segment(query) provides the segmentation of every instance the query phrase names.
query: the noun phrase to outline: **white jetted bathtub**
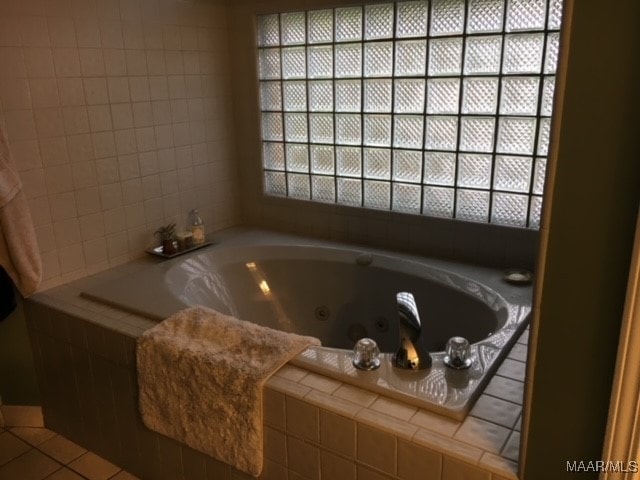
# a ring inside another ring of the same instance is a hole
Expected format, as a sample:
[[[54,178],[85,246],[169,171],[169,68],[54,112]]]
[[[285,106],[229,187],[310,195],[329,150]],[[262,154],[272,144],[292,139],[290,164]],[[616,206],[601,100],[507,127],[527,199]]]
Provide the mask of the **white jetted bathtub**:
[[[150,266],[124,280],[105,284],[83,292],[86,296],[157,319],[162,319],[187,306],[203,305],[264,326],[319,338],[324,346],[310,348],[295,358],[293,364],[460,419],[464,416],[506,351],[524,328],[530,311],[531,287],[507,285],[501,271],[320,241],[256,230],[224,232],[215,238],[216,244],[177,258]],[[422,334],[434,361],[431,369],[417,371],[401,370],[391,365],[391,356],[399,346],[397,294],[400,290],[414,294],[422,326]],[[362,372],[353,367],[351,351],[356,341],[363,337],[374,338],[383,352],[381,369]],[[453,370],[443,365],[445,343],[452,336],[466,337],[472,345],[473,365],[467,370]]]

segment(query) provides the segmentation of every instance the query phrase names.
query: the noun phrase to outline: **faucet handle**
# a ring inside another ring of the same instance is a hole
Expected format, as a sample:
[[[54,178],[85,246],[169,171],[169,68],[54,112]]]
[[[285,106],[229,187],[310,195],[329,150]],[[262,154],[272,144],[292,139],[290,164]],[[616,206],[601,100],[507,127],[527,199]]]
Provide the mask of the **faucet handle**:
[[[456,369],[465,369],[470,367],[472,363],[471,354],[471,348],[467,339],[463,337],[455,336],[447,340],[446,349],[446,353],[443,361],[446,366]]]
[[[377,369],[380,365],[380,358],[379,360],[380,351],[378,345],[373,339],[367,338],[363,338],[358,341],[354,347],[354,357],[352,363],[357,369],[364,370],[372,370]]]

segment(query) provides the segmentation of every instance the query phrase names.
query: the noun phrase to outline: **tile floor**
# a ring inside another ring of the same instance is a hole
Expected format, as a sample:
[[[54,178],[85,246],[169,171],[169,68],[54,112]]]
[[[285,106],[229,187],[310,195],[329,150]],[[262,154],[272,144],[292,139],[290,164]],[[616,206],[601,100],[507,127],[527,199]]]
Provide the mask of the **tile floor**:
[[[98,456],[50,430],[43,428],[38,420],[38,410],[33,407],[25,414],[23,407],[11,407],[3,406],[4,426],[0,426],[0,480],[138,480],[134,476]]]

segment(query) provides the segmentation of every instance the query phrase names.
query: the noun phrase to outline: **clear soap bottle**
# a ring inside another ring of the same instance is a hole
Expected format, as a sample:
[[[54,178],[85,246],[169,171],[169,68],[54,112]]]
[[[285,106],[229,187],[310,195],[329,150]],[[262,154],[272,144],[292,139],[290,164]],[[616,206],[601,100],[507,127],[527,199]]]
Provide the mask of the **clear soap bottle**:
[[[194,245],[201,244],[205,242],[205,238],[204,223],[202,219],[198,213],[198,209],[192,209],[189,213],[187,228],[192,233],[193,237],[193,241]]]

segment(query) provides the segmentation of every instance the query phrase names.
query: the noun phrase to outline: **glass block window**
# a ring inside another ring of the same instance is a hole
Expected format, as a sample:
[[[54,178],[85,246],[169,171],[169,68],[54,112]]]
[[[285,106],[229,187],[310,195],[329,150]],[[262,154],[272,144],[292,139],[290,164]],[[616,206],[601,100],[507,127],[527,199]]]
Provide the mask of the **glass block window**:
[[[261,113],[263,182],[265,194],[328,203],[537,229],[539,225],[548,150],[563,0],[414,0],[400,2],[264,15],[257,17],[258,70]]]

